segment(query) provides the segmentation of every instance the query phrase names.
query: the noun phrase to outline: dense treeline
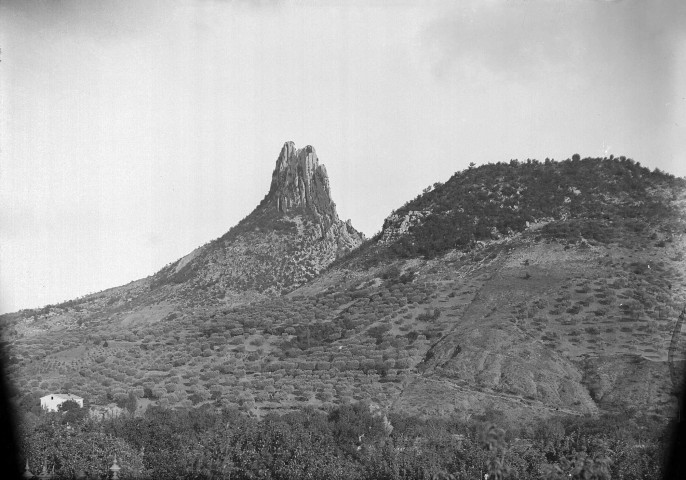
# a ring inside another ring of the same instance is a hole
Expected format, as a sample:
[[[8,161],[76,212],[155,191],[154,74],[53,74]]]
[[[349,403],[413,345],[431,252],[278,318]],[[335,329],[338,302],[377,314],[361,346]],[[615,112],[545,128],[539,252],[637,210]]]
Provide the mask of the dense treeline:
[[[651,171],[628,158],[580,158],[577,154],[571,159],[560,162],[528,160],[524,162],[513,160],[508,163],[489,164],[455,173],[444,185],[439,183],[395,212],[401,219],[411,211],[428,213],[419,223],[411,227],[408,235],[401,237],[391,248],[397,255],[408,257],[419,256],[432,257],[454,248],[466,250],[474,246],[475,242],[524,231],[528,223],[545,219],[555,221],[543,233],[554,238],[577,239],[581,237],[604,243],[611,242],[625,230],[644,228],[646,223],[657,222],[675,213],[668,203],[676,188],[683,188],[685,181],[659,171]]]
[[[661,478],[667,436],[663,426],[652,421],[613,416],[597,418],[564,417],[541,420],[525,425],[511,424],[500,412],[489,412],[482,417],[466,421],[433,419],[425,420],[396,414],[385,417],[364,403],[336,407],[328,413],[307,409],[282,415],[271,414],[260,420],[233,410],[195,409],[175,411],[151,406],[142,417],[123,416],[98,420],[63,412],[26,415],[21,428],[22,464],[27,460],[34,471],[43,465],[54,466],[58,478],[72,478],[81,471],[98,479],[105,475],[115,452],[122,468],[122,478],[189,479],[221,478],[242,479],[466,479],[481,478],[488,472],[495,478],[537,479],[542,478],[619,478],[628,479]]]

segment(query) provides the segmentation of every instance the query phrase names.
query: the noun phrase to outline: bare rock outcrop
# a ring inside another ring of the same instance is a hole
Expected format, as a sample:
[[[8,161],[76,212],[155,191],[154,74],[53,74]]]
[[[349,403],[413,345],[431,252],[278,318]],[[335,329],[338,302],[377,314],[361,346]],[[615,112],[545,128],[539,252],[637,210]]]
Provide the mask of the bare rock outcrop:
[[[332,199],[329,178],[324,165],[320,165],[315,149],[309,145],[301,149],[296,148],[293,142],[285,142],[277,159],[269,192],[260,205],[260,209],[277,211],[284,214],[303,214],[314,220],[318,224],[322,239],[335,241],[341,252],[348,251],[360,245],[365,236],[353,228],[349,220],[345,222],[341,221],[337,213],[335,204]]]
[[[191,286],[194,297],[233,298],[233,293],[256,292],[262,294],[275,294],[287,292],[308,281],[335,260],[360,245],[365,236],[353,228],[350,221],[345,222],[340,219],[331,196],[329,177],[324,166],[320,165],[314,147],[308,146],[298,150],[292,142],[286,142],[277,158],[268,193],[257,207],[237,225],[220,238],[200,248],[156,274],[153,280],[153,288],[166,285],[175,285],[175,295]]]
[[[411,227],[420,224],[425,217],[429,215],[432,212],[424,211],[410,211],[403,215],[396,213],[394,213],[385,219],[382,231],[382,235],[379,243],[384,244],[392,243],[393,242],[407,233]]]
[[[293,142],[286,142],[281,150],[274,169],[270,189],[267,198],[281,212],[286,213],[300,208],[305,209],[321,218],[324,223],[330,223],[338,219],[334,203],[331,198],[329,179],[324,166],[319,164],[317,155],[313,147],[309,145],[302,149],[296,149]]]

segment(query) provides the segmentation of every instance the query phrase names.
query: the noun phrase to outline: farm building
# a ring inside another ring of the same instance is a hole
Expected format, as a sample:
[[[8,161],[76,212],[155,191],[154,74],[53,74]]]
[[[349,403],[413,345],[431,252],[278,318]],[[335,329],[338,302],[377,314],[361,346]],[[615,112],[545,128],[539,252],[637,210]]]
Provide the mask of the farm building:
[[[83,407],[83,398],[72,394],[49,394],[41,397],[41,407],[49,411],[57,411],[59,406],[63,403],[69,400],[75,401],[81,407]]]

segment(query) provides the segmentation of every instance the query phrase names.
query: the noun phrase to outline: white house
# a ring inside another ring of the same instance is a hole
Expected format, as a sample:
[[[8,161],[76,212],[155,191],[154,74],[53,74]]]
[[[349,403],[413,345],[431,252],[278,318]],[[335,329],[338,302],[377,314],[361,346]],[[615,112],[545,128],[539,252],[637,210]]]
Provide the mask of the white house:
[[[83,407],[83,398],[72,394],[49,394],[41,397],[41,407],[49,411],[57,411],[59,406],[63,403],[69,400],[75,401],[81,407]]]

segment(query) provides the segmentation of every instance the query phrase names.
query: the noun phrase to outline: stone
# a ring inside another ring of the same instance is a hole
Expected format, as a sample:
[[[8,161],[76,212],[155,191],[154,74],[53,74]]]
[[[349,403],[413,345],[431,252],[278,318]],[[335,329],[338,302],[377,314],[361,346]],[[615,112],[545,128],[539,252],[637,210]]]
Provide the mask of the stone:
[[[329,178],[313,147],[296,148],[293,142],[286,142],[278,155],[271,179],[269,191],[257,207],[237,225],[221,237],[199,248],[157,273],[153,279],[153,289],[163,286],[174,287],[176,296],[189,294],[197,300],[201,297],[220,298],[227,303],[239,303],[288,292],[307,282],[334,261],[360,245],[364,240],[364,235],[356,230],[349,221],[345,222],[340,219],[331,195]]]
[[[350,221],[342,222],[339,218],[336,210],[336,206],[331,197],[329,178],[324,165],[320,165],[315,149],[310,145],[298,150],[290,140],[284,144],[277,159],[269,192],[261,204],[261,208],[274,209],[283,214],[296,214],[301,213],[310,216],[319,224],[322,238],[336,239],[339,243],[339,247],[343,250],[348,250],[360,244],[365,236],[353,228]]]

